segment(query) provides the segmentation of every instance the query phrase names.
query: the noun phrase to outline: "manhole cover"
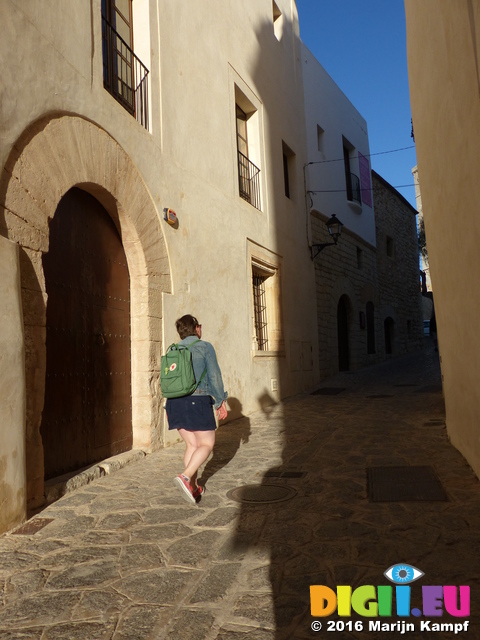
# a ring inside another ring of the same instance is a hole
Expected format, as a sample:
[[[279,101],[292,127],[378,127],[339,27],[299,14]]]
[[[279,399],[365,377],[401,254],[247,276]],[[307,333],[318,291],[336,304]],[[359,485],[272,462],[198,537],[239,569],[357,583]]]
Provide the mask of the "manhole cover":
[[[33,535],[53,521],[53,519],[41,518],[35,518],[26,523],[12,532],[12,534],[19,535]]]
[[[317,390],[311,393],[313,394],[310,395],[336,395],[346,390],[344,389],[346,388],[331,388],[325,387],[327,388],[322,388]]]
[[[296,495],[296,491],[292,488],[273,484],[257,484],[255,485],[247,485],[236,488],[226,493],[228,498],[237,502],[255,504],[275,503],[291,499]]]
[[[445,492],[432,467],[426,466],[393,466],[389,467],[375,467],[367,469],[369,502],[404,502],[427,501],[447,501]]]

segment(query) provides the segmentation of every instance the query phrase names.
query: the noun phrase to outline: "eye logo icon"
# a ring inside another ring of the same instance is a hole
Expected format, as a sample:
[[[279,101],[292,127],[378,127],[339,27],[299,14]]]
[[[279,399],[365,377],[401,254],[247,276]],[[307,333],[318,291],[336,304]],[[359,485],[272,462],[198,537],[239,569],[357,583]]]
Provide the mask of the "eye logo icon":
[[[396,584],[408,584],[420,578],[424,575],[424,572],[408,564],[395,564],[385,571],[384,574],[387,579]]]

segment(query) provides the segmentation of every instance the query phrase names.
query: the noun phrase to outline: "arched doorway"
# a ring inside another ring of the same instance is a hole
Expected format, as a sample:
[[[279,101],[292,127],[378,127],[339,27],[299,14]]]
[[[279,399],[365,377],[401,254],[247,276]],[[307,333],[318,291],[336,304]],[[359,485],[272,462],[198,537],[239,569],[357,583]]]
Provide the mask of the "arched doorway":
[[[337,324],[338,346],[338,353],[339,371],[348,371],[350,367],[349,338],[348,313],[349,303],[347,295],[342,295],[339,301],[337,309]]]
[[[384,322],[385,346],[385,350],[387,355],[393,354],[394,338],[394,321],[391,317],[387,317]]]
[[[40,430],[43,442],[46,480],[132,448],[131,371],[130,344],[130,289],[128,268],[120,236],[109,214],[93,196],[78,188],[72,188],[61,200],[49,227],[49,251],[43,257],[46,291],[48,296],[47,311],[45,402]]]
[[[25,430],[26,472],[25,483],[29,507],[35,508],[44,503],[44,448],[40,432],[45,396],[46,348],[46,288],[41,257],[49,250],[49,221],[53,219],[61,198],[73,187],[78,187],[92,195],[108,212],[120,234],[126,255],[130,278],[131,320],[131,391],[133,447],[150,451],[158,449],[165,444],[163,410],[158,391],[159,362],[150,355],[162,351],[161,326],[163,315],[163,294],[172,292],[169,259],[159,213],[151,194],[151,186],[145,182],[134,160],[106,131],[80,116],[54,112],[32,123],[17,140],[5,165],[8,169],[0,175],[0,207],[9,212],[5,229],[1,233],[19,244],[21,255],[21,292],[24,317],[25,375],[26,397],[25,425],[19,424],[11,427]],[[19,220],[23,231],[19,236]]]

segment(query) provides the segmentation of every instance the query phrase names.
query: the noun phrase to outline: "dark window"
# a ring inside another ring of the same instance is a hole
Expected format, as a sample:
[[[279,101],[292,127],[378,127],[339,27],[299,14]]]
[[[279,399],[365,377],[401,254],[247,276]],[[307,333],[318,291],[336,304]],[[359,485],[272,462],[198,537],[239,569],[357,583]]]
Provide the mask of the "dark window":
[[[257,209],[261,210],[260,185],[260,170],[249,160],[248,153],[248,138],[247,134],[248,130],[247,122],[249,117],[241,108],[237,103],[236,109],[237,154],[238,158],[239,190],[239,195]]]
[[[102,0],[101,8],[102,12],[102,42],[104,87],[117,101],[146,128],[148,128],[148,70],[133,52],[132,0]]]
[[[393,257],[394,251],[394,242],[392,238],[388,236],[387,235],[386,242],[386,250],[387,256],[392,257]]]
[[[132,0],[102,0],[102,16],[104,16],[118,34],[131,49],[133,49],[133,35],[132,12]]]
[[[394,344],[394,321],[391,317],[387,317],[384,322],[385,346],[385,350],[387,355],[393,354]]]
[[[344,156],[345,177],[346,181],[346,186],[347,200],[353,200],[353,196],[351,176],[350,163],[350,153],[348,148],[344,146],[343,148]]]
[[[284,180],[285,196],[289,198],[290,198],[289,174],[288,161],[288,157],[284,150],[283,155],[283,162]]]
[[[237,145],[238,151],[248,158],[248,152],[247,129],[247,116],[245,112],[236,104],[236,116],[237,138]]]
[[[362,268],[363,264],[363,255],[362,251],[358,246],[357,248],[357,266],[360,270]]]
[[[371,301],[366,304],[367,337],[367,354],[373,354],[376,352],[375,343],[375,333],[374,310],[374,305]]]
[[[317,143],[318,151],[323,152],[324,150],[324,131],[318,124],[317,127]]]
[[[351,173],[350,154],[354,151],[344,144],[343,148],[344,154],[344,162],[345,172],[346,188],[347,200],[361,204],[361,196],[360,181],[357,175]]]
[[[266,298],[265,281],[267,280],[267,276],[261,274],[254,269],[253,270],[253,286],[254,308],[254,312],[255,332],[257,344],[257,350],[268,351],[267,315]]]
[[[282,141],[283,162],[284,184],[284,188],[285,196],[291,199],[295,199],[295,154],[286,143]]]

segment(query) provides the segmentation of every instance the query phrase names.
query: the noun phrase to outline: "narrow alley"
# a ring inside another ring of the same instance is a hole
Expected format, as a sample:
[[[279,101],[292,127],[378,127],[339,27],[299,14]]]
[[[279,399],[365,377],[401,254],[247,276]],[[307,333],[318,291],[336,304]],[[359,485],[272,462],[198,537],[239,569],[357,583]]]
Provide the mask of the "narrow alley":
[[[216,451],[203,469],[201,483],[206,483],[206,493],[198,507],[184,503],[171,480],[181,467],[183,445],[173,445],[64,496],[34,517],[25,532],[21,528],[0,537],[0,640],[240,640],[306,639],[324,636],[333,627],[338,638],[395,638],[401,633],[378,626],[369,631],[369,620],[396,623],[395,604],[391,618],[340,617],[314,618],[310,612],[310,585],[325,585],[336,591],[336,585],[389,585],[383,573],[394,564],[407,563],[426,574],[412,585],[412,607],[421,607],[421,585],[471,585],[471,615],[466,618],[444,615],[430,621],[457,624],[469,620],[468,631],[455,632],[455,637],[480,639],[479,564],[476,551],[480,532],[480,483],[460,454],[449,443],[446,431],[438,356],[431,347],[357,372],[342,373],[326,382],[317,394],[295,398],[218,428]],[[421,617],[402,618],[415,627],[404,635],[412,639],[429,637],[432,625],[421,632]],[[400,467],[393,479],[375,475],[383,467]],[[323,629],[315,634],[310,625],[321,620]],[[454,638],[452,630],[436,636]],[[404,485],[400,479],[408,466]]]

